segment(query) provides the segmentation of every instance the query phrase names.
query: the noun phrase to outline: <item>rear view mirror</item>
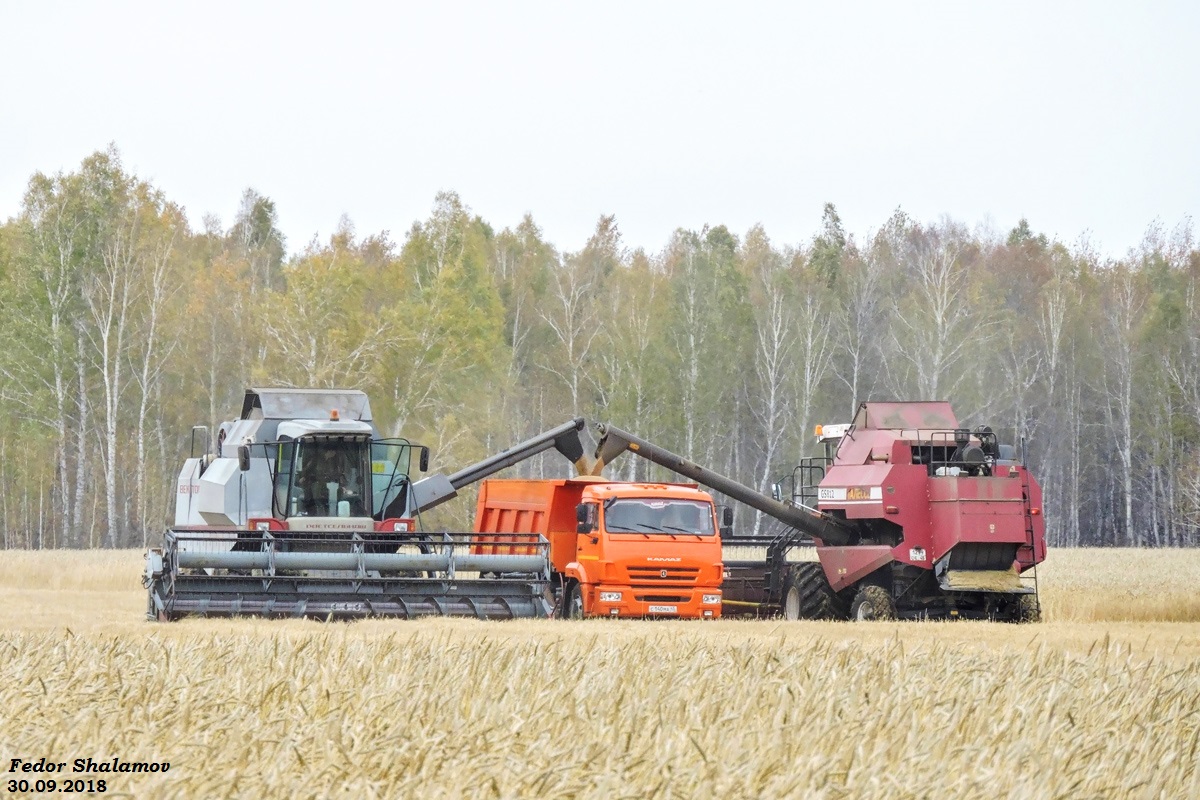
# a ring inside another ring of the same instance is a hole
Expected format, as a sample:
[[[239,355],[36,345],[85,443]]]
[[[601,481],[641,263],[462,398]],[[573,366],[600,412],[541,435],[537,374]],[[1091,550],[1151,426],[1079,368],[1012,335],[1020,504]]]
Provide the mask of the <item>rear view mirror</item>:
[[[774,500],[782,502],[783,496],[782,485],[778,483],[772,484],[772,496]]]
[[[732,507],[724,505],[720,507],[720,514],[721,524],[719,528],[719,533],[722,538],[728,538],[732,536],[732,527],[734,519],[734,513]]]
[[[250,448],[246,445],[242,445],[238,447],[238,461],[240,470],[246,472],[250,470]]]
[[[429,467],[429,448],[425,446],[420,447],[419,470],[422,472],[427,472]]]
[[[593,517],[595,505],[582,503],[577,505],[576,511],[577,527],[577,533],[582,534],[587,534],[592,532],[594,528],[594,521]]]

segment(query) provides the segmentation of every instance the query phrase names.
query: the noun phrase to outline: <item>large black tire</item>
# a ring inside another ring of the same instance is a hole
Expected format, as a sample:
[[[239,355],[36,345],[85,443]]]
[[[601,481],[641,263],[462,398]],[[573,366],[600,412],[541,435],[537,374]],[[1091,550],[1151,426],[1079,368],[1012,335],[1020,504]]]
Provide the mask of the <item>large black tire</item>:
[[[816,562],[805,562],[794,565],[789,579],[784,589],[782,601],[782,610],[784,618],[789,620],[808,619],[812,620],[829,619],[845,619],[845,610],[844,605],[827,581],[823,568]]]
[[[890,593],[882,587],[871,584],[867,584],[860,587],[851,605],[851,619],[859,621],[892,620],[896,618],[896,609]]]
[[[1021,596],[1019,600],[1019,608],[1017,617],[1015,621],[1019,623],[1033,623],[1041,621],[1041,608],[1036,594],[1027,594]]]
[[[567,586],[563,601],[563,618],[576,620],[584,618],[581,588],[579,583],[572,580]]]

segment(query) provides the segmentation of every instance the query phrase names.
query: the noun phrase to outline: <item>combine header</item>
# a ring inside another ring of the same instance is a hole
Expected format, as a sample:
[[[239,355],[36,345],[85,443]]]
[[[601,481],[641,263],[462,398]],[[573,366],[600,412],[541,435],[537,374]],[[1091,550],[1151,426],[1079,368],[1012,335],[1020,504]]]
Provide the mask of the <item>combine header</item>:
[[[474,537],[463,534],[444,534],[422,537],[417,545],[398,544],[396,538],[355,534],[348,538],[305,538],[304,550],[296,551],[295,542],[264,532],[256,550],[224,550],[221,536],[173,530],[166,534],[163,549],[150,555],[151,613],[161,619],[176,619],[187,615],[338,618],[376,616],[411,618],[422,616],[469,616],[483,618],[511,618],[543,616],[549,612],[541,588],[548,584],[548,543],[543,539],[512,537],[526,555],[479,555],[472,553]],[[480,578],[484,573],[502,577]]]
[[[434,475],[414,481],[409,477],[414,466],[427,470],[428,449],[401,439],[380,439],[365,393],[345,390],[249,389],[239,419],[221,425],[214,450],[209,450],[207,428],[193,428],[193,456],[187,459],[178,479],[175,522],[159,547],[148,552],[144,580],[148,590],[148,617],[168,621],[190,615],[340,618],[451,615],[496,618],[546,616],[552,611],[547,598],[551,572],[549,541],[537,534],[512,534],[505,552],[483,552],[477,533],[426,533],[418,530],[419,514],[453,497],[464,486],[553,447],[578,466],[584,463],[579,433],[584,420],[575,419],[452,475]]]

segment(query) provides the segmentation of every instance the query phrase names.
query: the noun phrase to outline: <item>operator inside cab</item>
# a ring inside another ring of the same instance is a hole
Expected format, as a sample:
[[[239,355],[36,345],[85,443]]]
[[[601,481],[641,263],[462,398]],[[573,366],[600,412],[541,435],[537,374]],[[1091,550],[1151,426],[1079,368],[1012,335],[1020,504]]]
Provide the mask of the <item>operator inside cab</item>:
[[[348,446],[340,443],[311,443],[305,450],[305,462],[296,485],[303,491],[302,504],[303,513],[312,516],[361,516],[365,514],[362,499],[361,475]]]

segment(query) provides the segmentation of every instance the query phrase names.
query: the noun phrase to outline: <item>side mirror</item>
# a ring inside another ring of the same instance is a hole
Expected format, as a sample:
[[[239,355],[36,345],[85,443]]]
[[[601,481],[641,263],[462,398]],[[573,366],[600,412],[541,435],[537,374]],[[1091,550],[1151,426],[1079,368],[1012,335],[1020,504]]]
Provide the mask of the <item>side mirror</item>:
[[[420,447],[419,470],[422,472],[427,472],[429,467],[429,448],[425,446]]]
[[[594,521],[592,517],[594,510],[594,506],[586,503],[582,503],[577,505],[576,511],[577,533],[582,534],[587,534],[592,532],[594,528]]]
[[[724,506],[722,510],[722,525],[726,527],[732,526],[734,519],[734,513],[732,508],[728,506]]]
[[[241,445],[238,449],[238,461],[240,470],[246,472],[250,470],[250,449],[248,445]]]
[[[774,500],[781,502],[783,498],[783,494],[782,485],[778,483],[772,484],[772,496]]]

